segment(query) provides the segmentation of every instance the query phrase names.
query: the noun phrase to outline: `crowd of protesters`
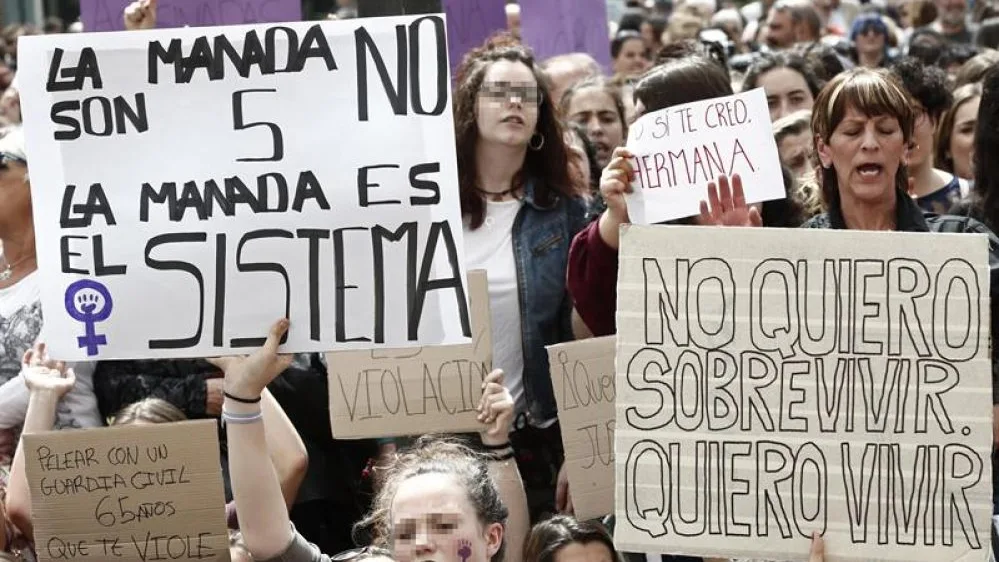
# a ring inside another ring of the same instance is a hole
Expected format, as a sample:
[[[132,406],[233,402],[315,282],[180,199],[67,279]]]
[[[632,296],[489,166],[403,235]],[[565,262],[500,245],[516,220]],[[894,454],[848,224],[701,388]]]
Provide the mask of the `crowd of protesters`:
[[[278,342],[290,325],[276,320],[263,347],[246,358],[63,363],[50,359],[39,335],[42,326],[29,171],[37,163],[25,152],[17,84],[17,37],[82,30],[79,25],[7,26],[0,37],[0,427],[0,560],[34,560],[33,517],[19,436],[29,432],[205,418],[229,421],[220,432],[227,515],[234,559],[301,561],[333,560],[607,562],[636,557],[617,550],[610,536],[614,520],[576,521],[545,346],[615,332],[619,227],[630,222],[625,198],[633,174],[626,142],[629,125],[644,113],[757,88],[765,92],[780,158],[786,199],[747,206],[739,176],[710,183],[699,215],[672,222],[686,225],[981,233],[989,236],[991,290],[999,286],[999,140],[999,5],[987,1],[907,0],[859,3],[846,0],[758,0],[740,5],[726,0],[629,1],[621,19],[608,25],[609,68],[602,68],[593,53],[567,53],[541,61],[519,40],[517,4],[507,6],[509,28],[465,55],[455,75],[453,105],[466,265],[487,270],[495,369],[482,384],[478,435],[349,441],[332,438],[330,420],[325,358],[318,354],[278,355]],[[136,0],[124,13],[126,29],[155,27],[156,0]],[[993,403],[999,403],[999,348],[993,346]],[[342,1],[335,18],[357,17],[354,4]],[[823,560],[821,537],[812,537],[811,561]],[[992,333],[999,333],[999,312],[992,301]]]

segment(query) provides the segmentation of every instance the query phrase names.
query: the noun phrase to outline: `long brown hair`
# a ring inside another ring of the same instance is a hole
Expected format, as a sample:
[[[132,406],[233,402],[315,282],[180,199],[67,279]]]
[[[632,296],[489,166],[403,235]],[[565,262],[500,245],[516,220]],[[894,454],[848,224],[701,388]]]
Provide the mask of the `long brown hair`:
[[[577,197],[586,189],[570,172],[570,161],[556,107],[551,97],[551,87],[545,74],[536,63],[532,52],[506,31],[487,39],[484,45],[469,52],[456,73],[456,89],[454,95],[454,114],[460,197],[462,214],[469,217],[471,229],[477,229],[484,221],[485,207],[482,197],[475,189],[478,183],[478,172],[476,162],[476,148],[480,133],[477,126],[477,99],[488,68],[495,62],[503,60],[522,63],[531,70],[542,93],[542,100],[539,106],[536,133],[543,135],[544,141],[539,150],[528,150],[521,171],[522,179],[534,178],[540,181],[534,185],[534,200],[540,206],[552,206],[560,196]]]

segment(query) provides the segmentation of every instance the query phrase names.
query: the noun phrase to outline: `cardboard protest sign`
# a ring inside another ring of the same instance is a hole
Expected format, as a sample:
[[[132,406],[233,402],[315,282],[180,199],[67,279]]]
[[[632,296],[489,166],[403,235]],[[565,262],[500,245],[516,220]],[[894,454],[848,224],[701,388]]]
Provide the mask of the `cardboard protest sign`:
[[[774,138],[765,93],[761,87],[748,92],[672,107],[643,115],[629,129],[627,145],[635,156],[632,163],[635,174],[632,193],[625,196],[632,224],[657,223],[698,214],[700,202],[707,199],[707,185],[722,175],[740,174],[743,183],[747,202],[752,203],[785,198],[785,193],[779,157]]]
[[[31,182],[45,325],[43,337],[59,359],[193,357],[240,353],[260,345],[274,319],[288,317],[292,326],[282,351],[298,352],[466,343],[470,337],[444,18],[440,15],[375,19],[104,34],[71,34],[28,37],[18,50],[28,154],[46,165],[32,167]]]
[[[482,45],[489,36],[498,31],[506,29],[505,0],[442,0],[444,10],[447,16],[448,30],[448,50],[453,74],[467,52]]]
[[[25,463],[31,494],[36,551],[40,560],[120,560],[124,562],[143,562],[155,560],[229,560],[228,538],[216,423],[210,420],[24,434]]]
[[[302,19],[301,2],[297,0],[157,0],[157,28],[195,27],[298,21]],[[124,31],[123,12],[132,0],[80,0],[80,18],[86,32]]]
[[[610,67],[609,34],[606,0],[521,0],[521,36],[523,41],[532,48],[538,61],[542,61],[553,56],[579,52],[591,55],[606,69]]]
[[[801,229],[792,234],[783,229],[634,226],[622,231],[617,313],[616,545],[623,550],[774,560],[806,560],[812,531],[824,533],[827,561],[985,561],[990,550],[992,417],[989,306],[988,242],[985,236]]]
[[[484,270],[469,271],[468,281],[474,342],[467,344],[384,350],[334,352],[326,354],[329,384],[331,421],[334,437],[342,439],[415,435],[438,432],[455,433],[476,431],[481,425],[476,419],[476,408],[482,393],[481,384],[492,369],[492,338],[487,275]]]
[[[574,513],[579,520],[598,518],[613,512],[614,491],[615,365],[615,335],[599,338],[576,341],[548,347],[552,384],[558,406],[560,425]]]

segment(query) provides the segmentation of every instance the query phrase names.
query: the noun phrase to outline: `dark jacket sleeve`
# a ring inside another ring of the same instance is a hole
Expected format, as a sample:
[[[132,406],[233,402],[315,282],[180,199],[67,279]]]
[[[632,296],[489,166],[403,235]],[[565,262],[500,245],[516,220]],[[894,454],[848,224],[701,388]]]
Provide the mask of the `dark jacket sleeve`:
[[[583,230],[592,218],[589,212],[587,203],[581,199],[570,200],[567,211],[568,232],[570,239],[570,256],[572,242],[579,232]],[[566,290],[560,312],[560,341],[574,341],[575,337],[572,325],[572,313],[574,306],[572,295]]]
[[[993,404],[999,404],[999,348],[994,341],[999,333],[999,238],[987,227],[982,223],[972,218],[964,220],[965,226],[965,232],[972,233],[987,234],[989,242],[990,318],[990,332],[992,340],[991,351],[992,375],[992,392]]]
[[[102,417],[106,419],[116,413],[125,406],[150,397],[160,398],[179,408],[190,418],[206,418],[206,379],[219,370],[204,360],[137,360],[133,361],[100,361],[93,376],[94,389]]]
[[[614,334],[616,330],[615,318],[616,306],[616,290],[618,266],[618,251],[609,247],[599,235],[599,221],[594,221],[576,235],[572,242],[569,253],[567,277],[567,287],[577,311],[585,324],[597,337]]]

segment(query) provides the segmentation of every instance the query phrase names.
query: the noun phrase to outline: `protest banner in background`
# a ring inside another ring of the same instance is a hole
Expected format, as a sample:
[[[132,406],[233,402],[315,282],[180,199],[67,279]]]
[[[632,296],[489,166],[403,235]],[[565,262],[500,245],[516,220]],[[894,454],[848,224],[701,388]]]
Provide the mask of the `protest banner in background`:
[[[606,0],[521,0],[521,36],[523,41],[533,49],[536,59],[540,62],[553,56],[578,52],[590,54],[606,69],[610,69],[609,34]]]
[[[288,317],[292,324],[283,351],[296,352],[467,343],[470,337],[444,18],[432,16],[102,34],[66,34],[26,38],[19,53],[27,148],[34,162],[31,179],[46,340],[53,355],[63,360],[219,356],[258,347],[274,319]]]
[[[195,27],[300,21],[302,17],[301,4],[300,0],[158,0],[157,9],[157,28]],[[132,0],[81,0],[80,4],[81,18],[85,32],[124,31],[123,12]]]
[[[632,224],[657,223],[698,214],[700,202],[707,199],[707,185],[722,175],[740,174],[747,202],[754,203],[786,197],[779,157],[773,134],[765,93],[761,87],[749,92],[672,107],[643,115],[629,129],[627,147],[635,155],[632,164],[635,174],[632,193],[625,196]]]
[[[989,312],[988,242],[985,236],[799,229],[791,236],[781,229],[634,226],[622,231],[617,315],[616,544],[621,550],[770,560],[807,559],[811,532],[824,532],[827,561],[986,561],[990,550],[992,417]]]
[[[36,551],[40,560],[120,560],[124,562],[144,562],[154,560],[229,560],[228,537],[216,422],[208,420],[24,434],[25,463],[31,494]]]
[[[468,273],[473,342],[468,344],[397,349],[335,352],[326,354],[329,385],[331,422],[334,437],[342,439],[416,435],[441,432],[456,433],[476,431],[482,425],[476,420],[478,402],[482,394],[482,382],[492,369],[492,340],[487,275],[484,270],[475,270]]]
[[[616,336],[576,341],[547,347],[553,388],[558,407],[560,425],[574,513],[579,520],[595,519],[613,512],[614,503],[615,351]]]
[[[505,0],[442,0],[444,10],[447,16],[448,28],[448,50],[451,63],[452,74],[456,71],[466,53],[482,45],[489,36],[498,31],[506,29]]]

